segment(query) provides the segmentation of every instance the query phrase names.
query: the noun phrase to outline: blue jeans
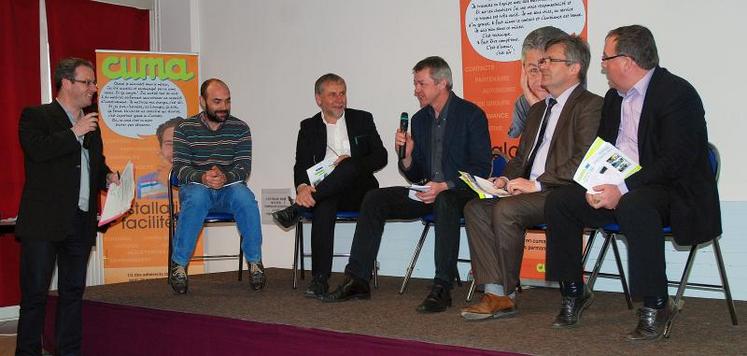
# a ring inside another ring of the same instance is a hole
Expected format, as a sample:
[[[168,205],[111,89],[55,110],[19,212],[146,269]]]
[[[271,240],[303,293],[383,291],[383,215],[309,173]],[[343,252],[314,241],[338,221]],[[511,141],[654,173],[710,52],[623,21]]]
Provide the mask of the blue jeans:
[[[241,248],[248,263],[257,263],[261,261],[261,250],[262,236],[260,222],[260,215],[257,202],[253,193],[245,184],[239,183],[226,186],[220,189],[212,189],[200,184],[190,183],[181,186],[179,190],[180,208],[173,243],[172,261],[183,266],[187,265],[194,251],[198,236],[204,224],[204,220],[208,213],[229,213],[233,214],[239,232],[243,238]]]

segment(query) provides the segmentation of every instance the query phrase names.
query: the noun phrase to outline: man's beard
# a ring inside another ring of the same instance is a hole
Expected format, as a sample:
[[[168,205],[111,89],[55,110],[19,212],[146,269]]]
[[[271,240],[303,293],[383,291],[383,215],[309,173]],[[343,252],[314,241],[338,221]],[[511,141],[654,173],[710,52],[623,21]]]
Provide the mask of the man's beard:
[[[221,123],[225,121],[230,115],[230,110],[226,110],[214,111],[208,109],[206,110],[205,110],[208,120],[213,121],[211,122]],[[221,118],[221,117],[217,115],[220,113],[225,113],[225,118]]]

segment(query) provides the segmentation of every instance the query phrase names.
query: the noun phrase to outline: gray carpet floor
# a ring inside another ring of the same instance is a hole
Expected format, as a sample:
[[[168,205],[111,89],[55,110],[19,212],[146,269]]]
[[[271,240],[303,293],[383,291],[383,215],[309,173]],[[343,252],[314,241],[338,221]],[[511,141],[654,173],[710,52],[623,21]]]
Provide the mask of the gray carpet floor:
[[[725,301],[716,299],[685,298],[684,309],[675,322],[671,338],[655,342],[628,342],[623,336],[636,325],[635,310],[628,310],[621,293],[596,293],[594,302],[584,314],[580,327],[569,330],[556,330],[549,327],[559,307],[559,292],[554,289],[536,288],[526,289],[518,298],[519,314],[509,319],[467,322],[458,315],[464,304],[468,286],[454,288],[454,306],[443,313],[428,315],[418,314],[414,309],[428,293],[431,281],[413,279],[404,295],[397,294],[402,278],[381,276],[379,289],[372,289],[372,300],[327,304],[302,297],[307,281],[302,281],[298,289],[291,289],[291,271],[282,269],[267,269],[268,287],[258,292],[250,290],[247,280],[238,283],[236,272],[191,276],[189,294],[175,296],[164,279],[92,287],[87,289],[85,296],[87,300],[264,322],[291,325],[360,334],[462,346],[483,349],[541,355],[562,355],[577,354],[606,355],[655,354],[728,355],[747,354],[747,332],[744,326],[732,326]],[[747,302],[737,302],[737,312],[741,322],[747,324]],[[342,276],[336,273],[331,280],[333,288],[341,281]]]

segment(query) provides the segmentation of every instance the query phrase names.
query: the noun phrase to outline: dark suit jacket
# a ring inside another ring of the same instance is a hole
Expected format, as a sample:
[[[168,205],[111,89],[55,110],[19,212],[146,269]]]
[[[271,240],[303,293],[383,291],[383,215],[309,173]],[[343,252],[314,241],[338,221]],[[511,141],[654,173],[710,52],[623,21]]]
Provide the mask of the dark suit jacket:
[[[17,236],[22,239],[57,241],[64,240],[73,230],[74,217],[78,207],[80,181],[81,147],[74,134],[70,129],[72,125],[61,105],[55,101],[49,104],[24,109],[19,124],[19,139],[24,153],[25,173],[25,181],[19,211],[16,229]],[[99,203],[99,192],[106,187],[106,175],[111,172],[105,163],[101,135],[98,129],[89,136],[90,178],[89,227],[85,234],[93,244],[96,234],[96,219]]]
[[[378,182],[373,174],[385,166],[387,162],[387,154],[375,126],[371,113],[347,108],[345,112],[345,118],[348,136],[350,142],[351,154],[350,160],[354,161],[361,178],[358,186],[372,188],[378,187]],[[296,157],[294,168],[294,182],[296,187],[303,183],[310,184],[306,171],[310,167],[324,159],[327,145],[326,127],[319,112],[316,115],[301,122],[297,140]]]
[[[719,198],[715,180],[708,162],[708,139],[703,106],[697,91],[685,80],[672,74],[663,68],[656,67],[646,92],[638,129],[638,143],[640,171],[626,179],[626,184],[631,191],[643,186],[657,186],[668,191],[671,198],[670,221],[675,239],[679,244],[688,245],[709,241],[722,233]],[[616,143],[620,121],[622,97],[612,88],[606,93],[598,136],[611,143]]]
[[[544,190],[572,183],[575,172],[589,147],[596,137],[601,114],[603,98],[586,90],[583,86],[579,85],[571,93],[566,102],[560,115],[550,143],[547,159],[545,163],[545,172],[537,178]],[[510,179],[521,177],[527,168],[528,159],[540,127],[546,106],[545,101],[540,101],[531,107],[528,114],[527,125],[521,137],[518,150],[516,156],[507,163],[504,175]]]
[[[484,111],[474,104],[451,93],[446,122],[446,130],[444,135],[443,146],[442,167],[446,181],[454,182],[455,188],[464,189],[470,189],[460,180],[458,171],[464,171],[482,177],[489,175],[491,170],[491,148],[486,117]],[[410,182],[420,183],[431,180],[431,145],[433,116],[426,110],[433,110],[427,107],[420,109],[411,119],[411,134],[415,143],[412,155],[412,164],[408,170],[403,170],[400,163],[400,170]]]

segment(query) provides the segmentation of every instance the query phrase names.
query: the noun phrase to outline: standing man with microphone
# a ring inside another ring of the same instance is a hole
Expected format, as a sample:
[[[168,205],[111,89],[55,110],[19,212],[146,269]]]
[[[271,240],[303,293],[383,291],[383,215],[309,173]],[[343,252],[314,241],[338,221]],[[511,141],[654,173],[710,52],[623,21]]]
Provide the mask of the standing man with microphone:
[[[460,170],[479,176],[489,175],[491,167],[491,155],[490,142],[485,113],[478,106],[459,97],[452,91],[452,77],[450,68],[444,59],[434,56],[422,60],[413,67],[415,94],[421,108],[412,118],[412,135],[400,129],[396,134],[395,144],[400,156],[398,164],[401,173],[410,181],[429,186],[429,191],[416,193],[417,201],[408,197],[409,191],[407,187],[392,187],[374,190],[368,193],[363,201],[351,249],[351,255],[346,270],[346,280],[332,293],[322,299],[326,302],[337,302],[352,299],[370,299],[369,281],[374,260],[378,253],[385,221],[394,218],[413,219],[432,212],[436,218],[435,227],[435,257],[436,273],[431,292],[417,308],[419,312],[428,313],[445,311],[451,304],[450,288],[456,276],[460,231],[460,221],[464,205],[477,195],[458,178]]]
[[[19,137],[24,155],[25,180],[15,233],[21,242],[20,274],[21,288],[20,318],[18,324],[16,355],[41,355],[42,349],[41,343],[48,289],[55,264],[58,268],[58,290],[59,298],[56,316],[56,353],[62,355],[79,355],[82,339],[82,296],[85,288],[86,274],[91,248],[95,244],[100,191],[112,183],[119,184],[119,177],[106,166],[97,112],[83,114],[83,108],[90,106],[97,91],[94,68],[90,61],[78,58],[64,58],[55,66],[54,81],[58,94],[52,103],[24,109],[19,124]]]
[[[346,84],[343,78],[333,73],[322,75],[316,82],[314,88],[316,101],[321,110],[316,115],[301,122],[297,140],[296,159],[294,167],[294,180],[297,191],[296,203],[287,208],[273,213],[274,219],[284,227],[289,228],[297,223],[303,210],[313,212],[311,234],[312,256],[312,280],[304,295],[311,298],[320,297],[328,292],[328,279],[331,272],[334,241],[334,229],[337,210],[359,210],[362,199],[367,192],[378,187],[378,182],[373,174],[387,164],[387,153],[381,141],[370,112],[347,108]],[[334,171],[315,186],[310,181],[306,170],[323,161],[334,162]]]

